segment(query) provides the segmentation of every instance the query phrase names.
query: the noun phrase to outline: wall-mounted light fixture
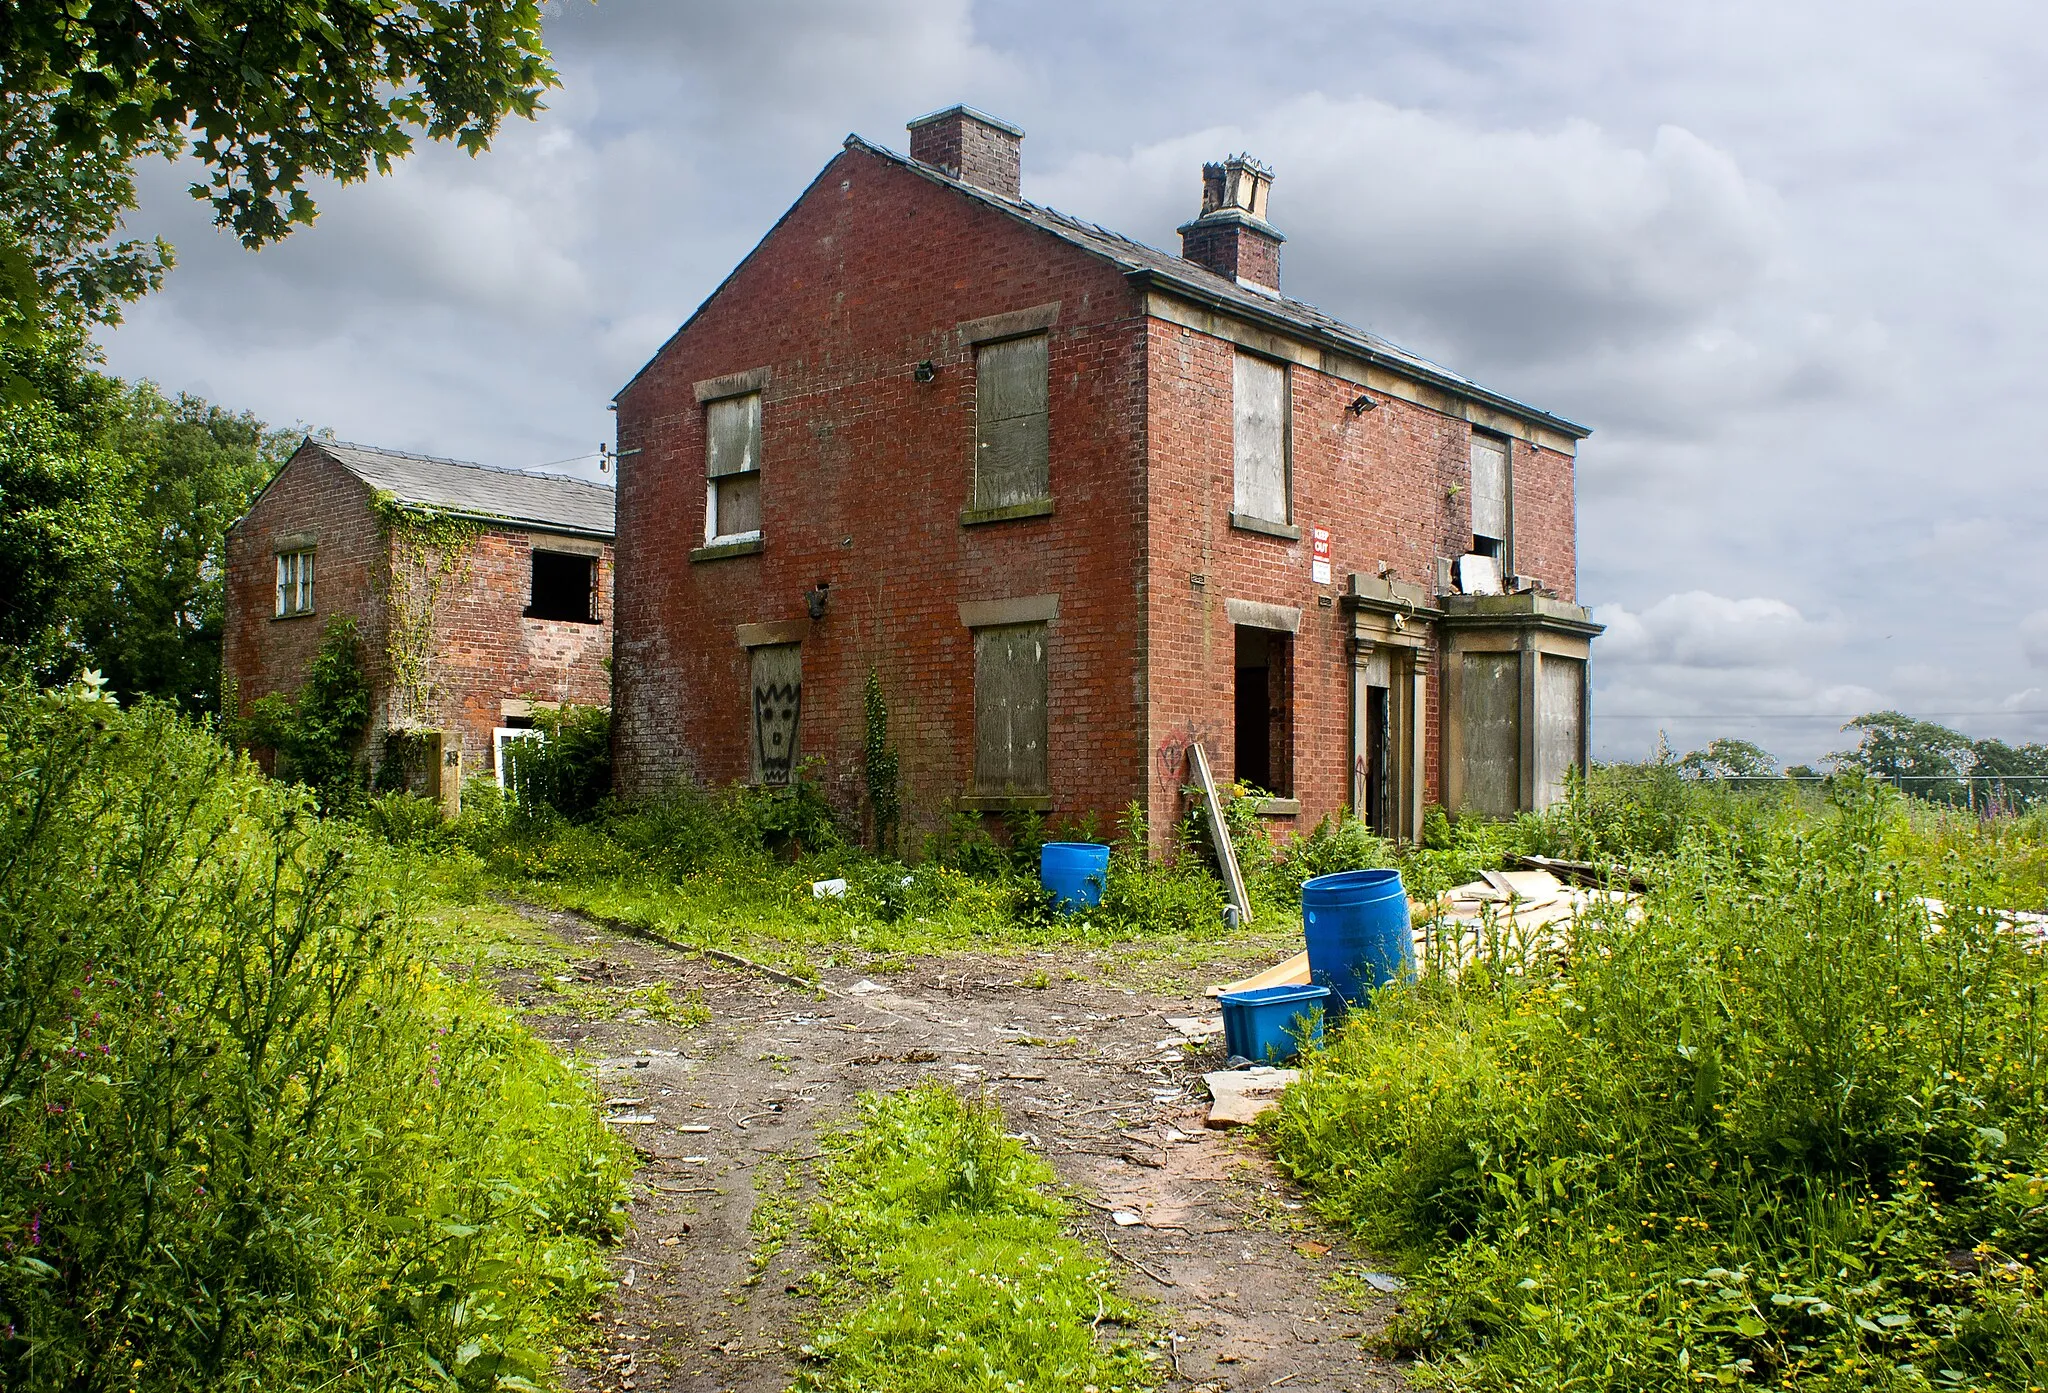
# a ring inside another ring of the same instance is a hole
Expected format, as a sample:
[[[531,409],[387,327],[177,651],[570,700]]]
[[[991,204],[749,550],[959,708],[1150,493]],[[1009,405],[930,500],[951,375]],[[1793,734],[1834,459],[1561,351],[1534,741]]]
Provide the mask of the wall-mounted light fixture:
[[[1368,395],[1362,393],[1348,404],[1346,411],[1355,417],[1361,417],[1367,412],[1377,408],[1378,402]]]
[[[921,384],[927,384],[933,382],[937,375],[936,364],[931,360],[923,360],[916,364],[914,370],[914,380]]]
[[[826,614],[829,597],[830,580],[819,580],[814,588],[806,593],[805,598],[806,609],[810,619],[814,622],[822,621]]]

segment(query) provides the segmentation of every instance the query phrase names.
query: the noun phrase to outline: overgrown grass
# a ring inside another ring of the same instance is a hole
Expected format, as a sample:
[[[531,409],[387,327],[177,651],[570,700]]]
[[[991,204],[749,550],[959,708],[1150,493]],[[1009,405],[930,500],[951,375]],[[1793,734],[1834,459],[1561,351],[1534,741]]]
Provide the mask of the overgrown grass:
[[[1050,1167],[1004,1133],[1000,1110],[930,1082],[894,1095],[868,1095],[861,1100],[856,1124],[825,1137],[822,1197],[811,1213],[809,1235],[830,1267],[828,1293],[840,1307],[804,1349],[814,1363],[797,1387],[845,1393],[889,1388],[894,1393],[1106,1393],[1153,1388],[1157,1381],[1148,1351],[1125,1333],[1143,1317],[1119,1292],[1107,1263],[1064,1232],[1069,1207],[1050,1193]]]
[[[2040,1258],[2048,1239],[2048,1064],[2042,1045],[2043,952],[1997,916],[2022,890],[2040,844],[1951,822],[1930,829],[1882,790],[1844,782],[1821,813],[1793,798],[1739,800],[1712,789],[1678,790],[1679,816],[1666,849],[1664,808],[1613,809],[1603,846],[1653,870],[1654,889],[1638,921],[1616,913],[1581,921],[1563,958],[1532,957],[1520,972],[1392,988],[1351,1018],[1284,1101],[1273,1130],[1282,1164],[1308,1185],[1322,1211],[1406,1263],[1414,1284],[1393,1338],[1425,1359],[1423,1381],[1458,1389],[1651,1389],[1707,1384],[1809,1389],[2036,1388],[2048,1356]],[[1915,896],[1938,895],[1947,911],[1933,923]],[[1633,819],[1642,841],[1611,834]]]
[[[203,729],[153,707],[126,714],[85,694],[43,696],[0,692],[0,1217],[0,1386],[23,1389],[516,1388],[552,1383],[557,1348],[609,1279],[602,1249],[622,1223],[627,1157],[601,1126],[587,1086],[475,986],[435,969],[413,857],[318,816],[304,791],[274,784]]]

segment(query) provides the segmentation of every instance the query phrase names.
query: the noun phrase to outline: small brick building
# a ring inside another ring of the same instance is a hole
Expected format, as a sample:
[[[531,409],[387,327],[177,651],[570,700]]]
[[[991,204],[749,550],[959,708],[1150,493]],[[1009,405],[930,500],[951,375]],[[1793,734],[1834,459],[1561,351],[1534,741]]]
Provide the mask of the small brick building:
[[[496,771],[499,743],[530,722],[534,704],[609,704],[614,493],[611,487],[563,476],[502,469],[309,437],[228,532],[224,664],[230,707],[301,687],[329,617],[348,614],[356,621],[374,699],[367,759],[381,764],[393,731],[416,737],[432,770],[415,770],[410,783],[454,802],[462,775]]]
[[[1430,801],[1500,816],[1547,803],[1585,757],[1589,615],[1575,603],[1574,451],[1584,428],[1496,393],[1280,294],[1278,233],[1266,219],[1271,173],[1242,156],[1209,167],[1178,258],[1020,198],[1020,131],[963,107],[912,122],[910,158],[852,137],[765,238],[617,397],[621,476],[614,762],[623,792],[650,792],[675,779],[782,781],[805,759],[845,804],[859,800],[865,678],[878,674],[900,760],[906,826],[928,825],[955,809],[1115,815],[1136,799],[1158,838],[1181,811],[1189,745],[1202,741],[1217,772],[1272,792],[1263,809],[1285,829],[1349,805],[1387,835],[1414,837]]]

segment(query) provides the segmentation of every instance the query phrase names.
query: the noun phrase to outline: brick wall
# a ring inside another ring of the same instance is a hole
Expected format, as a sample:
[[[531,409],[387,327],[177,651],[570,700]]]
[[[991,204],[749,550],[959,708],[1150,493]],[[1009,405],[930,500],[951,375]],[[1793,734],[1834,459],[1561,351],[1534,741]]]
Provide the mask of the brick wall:
[[[388,552],[371,506],[371,491],[361,480],[315,450],[296,454],[227,535],[223,672],[232,710],[275,692],[294,693],[302,685],[328,620],[340,614],[355,617],[369,677],[379,691],[386,682],[384,608],[376,599],[387,579]],[[276,556],[288,540],[294,548],[309,539],[315,550],[315,612],[307,616],[276,618]]]
[[[597,544],[581,539],[552,538],[548,533],[509,529],[484,530],[469,546],[460,565],[443,585],[436,608],[432,676],[435,689],[433,723],[443,731],[460,731],[466,772],[483,773],[491,771],[493,728],[504,725],[502,703],[507,699],[595,705],[609,704],[613,551],[607,544],[598,556],[597,622],[585,623],[527,618],[521,612],[530,603],[532,554],[535,549],[588,552]]]
[[[913,172],[853,149],[836,158],[769,236],[619,398],[620,448],[629,452],[618,497],[617,771],[623,791],[644,794],[682,777],[723,783],[749,774],[748,654],[735,641],[735,624],[803,620],[805,591],[830,580],[829,612],[803,643],[802,753],[820,757],[823,782],[845,807],[859,802],[863,680],[871,667],[880,674],[900,755],[907,843],[968,788],[973,765],[973,637],[958,615],[958,602],[1058,594],[1059,614],[1050,631],[1049,779],[1058,812],[1112,815],[1143,788],[1142,626],[1132,597],[1144,591],[1142,317],[1116,269]],[[974,448],[972,352],[959,323],[1057,301],[1061,306],[1049,338],[1051,516],[965,526]],[[704,536],[704,412],[693,396],[697,380],[768,366],[762,421],[764,548],[758,555],[692,562]],[[935,381],[915,382],[917,363],[934,363]]]
[[[1357,383],[1296,364],[1289,369],[1292,417],[1292,521],[1303,533],[1297,542],[1231,527],[1233,499],[1233,343],[1157,318],[1150,322],[1150,479],[1148,734],[1152,806],[1172,810],[1188,777],[1184,748],[1201,739],[1220,781],[1235,777],[1234,628],[1224,604],[1233,598],[1300,608],[1303,619],[1292,645],[1293,739],[1289,758],[1300,817],[1271,819],[1275,831],[1311,826],[1321,815],[1347,806],[1350,795],[1350,624],[1341,598],[1348,573],[1376,576],[1382,562],[1399,578],[1430,585],[1437,556],[1458,556],[1470,543],[1469,425],[1465,419],[1374,390],[1378,408],[1356,416],[1345,409],[1362,391]],[[1570,599],[1573,592],[1571,457],[1516,441],[1516,562]],[[1439,798],[1440,659],[1433,653],[1429,662],[1425,799]],[[1319,586],[1310,579],[1312,528],[1331,532],[1332,580]]]

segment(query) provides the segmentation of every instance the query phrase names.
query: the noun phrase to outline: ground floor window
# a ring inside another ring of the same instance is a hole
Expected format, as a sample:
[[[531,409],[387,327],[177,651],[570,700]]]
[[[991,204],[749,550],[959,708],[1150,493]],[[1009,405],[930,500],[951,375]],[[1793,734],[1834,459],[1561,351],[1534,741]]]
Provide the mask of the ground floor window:
[[[1236,627],[1235,706],[1235,778],[1279,797],[1292,797],[1292,635],[1285,632],[1241,625]]]
[[[1037,622],[975,629],[975,739],[973,791],[978,795],[1042,795],[1050,793],[1047,760],[1048,706],[1047,623]]]
[[[757,784],[784,785],[790,782],[798,755],[802,681],[801,644],[776,644],[751,648],[751,708],[752,778]]]

